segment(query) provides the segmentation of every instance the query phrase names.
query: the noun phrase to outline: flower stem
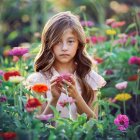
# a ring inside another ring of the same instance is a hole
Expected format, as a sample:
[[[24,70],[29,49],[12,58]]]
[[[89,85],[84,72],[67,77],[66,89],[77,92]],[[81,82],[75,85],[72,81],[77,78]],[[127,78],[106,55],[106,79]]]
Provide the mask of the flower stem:
[[[123,102],[123,106],[124,114],[126,114],[126,108],[125,99]]]
[[[71,109],[70,102],[68,104],[69,116],[71,120],[72,118],[71,113]],[[66,91],[67,98],[69,98],[67,87],[66,83],[64,86]]]

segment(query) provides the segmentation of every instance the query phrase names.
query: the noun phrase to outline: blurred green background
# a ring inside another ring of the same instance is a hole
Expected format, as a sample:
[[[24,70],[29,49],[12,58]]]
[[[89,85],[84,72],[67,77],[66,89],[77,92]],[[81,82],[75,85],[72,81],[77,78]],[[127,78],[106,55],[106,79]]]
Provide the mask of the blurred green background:
[[[119,20],[125,20],[127,24],[123,28],[122,30],[126,28],[127,25],[133,23],[134,21],[137,25],[137,31],[139,31],[140,29],[140,1],[138,0],[84,0],[1,0],[0,3],[0,55],[2,55],[3,50],[12,47],[16,47],[20,45],[21,43],[25,42],[32,43],[39,42],[40,40],[40,36],[44,25],[48,19],[50,17],[56,13],[60,12],[61,11],[71,11],[79,16],[81,20],[89,20],[94,22],[96,26],[100,26],[100,28],[104,28],[104,24],[106,19],[111,18],[115,18]]]

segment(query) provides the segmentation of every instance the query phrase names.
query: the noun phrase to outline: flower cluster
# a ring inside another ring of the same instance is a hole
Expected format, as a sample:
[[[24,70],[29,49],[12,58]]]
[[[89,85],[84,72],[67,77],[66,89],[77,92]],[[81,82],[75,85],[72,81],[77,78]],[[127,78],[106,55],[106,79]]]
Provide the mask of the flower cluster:
[[[114,123],[118,128],[120,131],[124,131],[128,128],[129,124],[129,118],[125,115],[120,114],[115,118]]]
[[[90,27],[94,26],[94,23],[91,21],[82,21],[80,22],[83,27]]]
[[[112,27],[112,28],[116,28],[124,26],[126,23],[125,21],[117,21],[114,19],[107,19],[106,22],[106,24]]]

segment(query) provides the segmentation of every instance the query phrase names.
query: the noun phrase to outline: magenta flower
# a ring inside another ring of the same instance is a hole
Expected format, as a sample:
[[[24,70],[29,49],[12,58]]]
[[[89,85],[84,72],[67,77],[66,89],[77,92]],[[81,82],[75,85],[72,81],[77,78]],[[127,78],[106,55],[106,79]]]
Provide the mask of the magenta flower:
[[[138,42],[137,41],[134,37],[131,37],[131,44],[134,45]]]
[[[13,49],[9,51],[9,55],[16,56],[22,56],[30,51],[28,50],[30,49],[23,47],[14,47]]]
[[[120,90],[126,89],[128,82],[126,81],[119,83],[115,85],[116,88]]]
[[[69,103],[70,104],[71,104],[75,102],[75,101],[72,97],[68,97],[68,98],[64,100],[59,102],[59,105],[62,107],[67,107]]]
[[[50,119],[54,117],[54,115],[53,114],[49,114],[45,115],[41,114],[43,115],[37,115],[36,118],[42,121],[48,121]]]
[[[109,69],[105,71],[105,75],[113,75],[114,74],[113,70]]]
[[[140,66],[140,57],[134,56],[132,56],[129,60],[128,62],[130,65],[133,64]]]
[[[81,25],[84,27],[87,27],[85,26],[90,27],[94,26],[94,23],[91,21],[81,21]]]
[[[7,100],[6,96],[0,96],[0,102],[6,102]]]
[[[129,124],[129,118],[125,115],[120,114],[115,118],[114,123],[118,128],[120,131],[124,131],[128,128]]]

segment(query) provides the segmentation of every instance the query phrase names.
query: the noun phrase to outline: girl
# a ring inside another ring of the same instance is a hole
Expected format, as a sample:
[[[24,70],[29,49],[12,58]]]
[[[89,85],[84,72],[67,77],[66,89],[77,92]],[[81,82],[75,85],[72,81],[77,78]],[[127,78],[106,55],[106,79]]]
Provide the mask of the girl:
[[[46,83],[50,88],[44,97],[50,100],[42,106],[42,110],[41,114],[48,114],[52,113],[50,106],[51,105],[56,107],[62,117],[69,117],[69,111],[67,107],[63,107],[60,103],[68,99],[64,88],[64,84],[67,85],[67,89],[69,94],[69,98],[75,99],[75,102],[70,105],[71,113],[72,118],[76,118],[78,114],[86,113],[88,118],[97,118],[98,114],[98,110],[97,106],[93,108],[93,104],[96,100],[96,91],[100,88],[106,84],[105,80],[99,75],[94,71],[92,69],[92,63],[87,54],[85,48],[85,40],[86,40],[85,36],[84,31],[77,17],[70,12],[60,12],[51,18],[46,24],[43,30],[42,34],[41,43],[41,47],[39,52],[35,59],[34,68],[36,72],[32,74],[28,77],[26,81],[28,86],[32,87],[31,86],[36,83]],[[63,73],[68,73],[72,75],[70,78],[72,82],[66,80],[62,80],[58,85],[57,79],[58,81],[58,76]]]

